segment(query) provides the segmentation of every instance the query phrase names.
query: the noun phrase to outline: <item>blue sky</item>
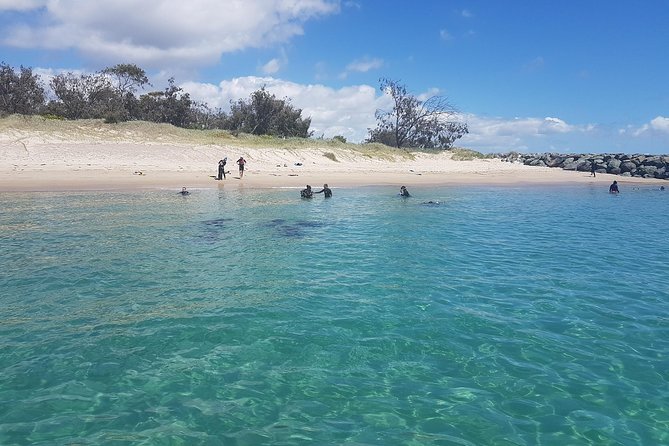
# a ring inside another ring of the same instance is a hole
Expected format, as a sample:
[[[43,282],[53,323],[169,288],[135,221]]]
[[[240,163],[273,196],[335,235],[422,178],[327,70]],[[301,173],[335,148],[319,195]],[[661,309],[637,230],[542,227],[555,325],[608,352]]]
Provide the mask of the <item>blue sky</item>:
[[[162,88],[171,76],[195,99],[225,108],[229,101],[244,97],[264,85],[279,97],[288,97],[311,118],[316,137],[340,135],[359,142],[375,124],[374,110],[388,106],[388,99],[377,89],[380,76],[402,81],[416,96],[445,95],[458,110],[460,119],[467,121],[471,132],[457,144],[485,152],[519,151],[669,153],[669,60],[668,1],[617,2],[588,0],[538,1],[503,1],[261,0],[117,0],[110,2],[86,0],[0,0],[0,59],[14,67],[29,66],[47,78],[62,71],[91,72],[120,63],[135,63],[146,70],[155,88]]]

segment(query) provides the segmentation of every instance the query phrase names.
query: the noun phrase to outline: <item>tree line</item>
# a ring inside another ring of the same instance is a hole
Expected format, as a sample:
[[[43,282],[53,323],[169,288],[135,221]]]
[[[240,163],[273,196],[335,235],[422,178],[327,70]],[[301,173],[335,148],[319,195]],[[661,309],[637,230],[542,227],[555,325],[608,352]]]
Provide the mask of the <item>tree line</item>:
[[[30,68],[22,67],[16,69],[3,62],[0,66],[0,114],[46,115],[69,120],[84,119],[101,119],[108,123],[136,120],[171,124],[179,127],[199,129],[224,129],[236,134],[243,133],[284,137],[312,138],[311,117],[302,117],[302,110],[293,106],[289,98],[279,99],[263,87],[251,94],[249,98],[232,101],[228,112],[194,101],[171,77],[166,88],[138,95],[138,91],[152,87],[144,70],[133,64],[119,64],[92,74],[61,73],[51,78],[46,89],[41,77]],[[409,93],[404,85],[388,79],[380,79],[380,90],[391,97],[393,106],[389,111],[376,111],[377,127],[370,130],[366,142],[377,142],[396,147],[447,149],[468,131],[467,125],[450,120],[456,111],[441,96],[422,101]],[[345,137],[337,136],[333,139],[345,142]]]

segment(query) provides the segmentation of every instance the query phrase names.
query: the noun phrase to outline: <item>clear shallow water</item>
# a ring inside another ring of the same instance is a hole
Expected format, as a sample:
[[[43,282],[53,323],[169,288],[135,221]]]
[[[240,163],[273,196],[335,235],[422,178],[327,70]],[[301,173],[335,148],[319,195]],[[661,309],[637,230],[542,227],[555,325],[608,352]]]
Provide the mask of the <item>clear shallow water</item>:
[[[666,230],[669,192],[624,190],[620,197],[586,186],[550,188],[411,188],[414,197],[404,201],[386,188],[336,189],[332,200],[300,201],[297,190],[200,190],[185,198],[172,192],[0,194],[0,445],[125,444],[295,445],[300,444],[448,445],[669,445],[669,304]],[[426,200],[440,200],[440,206],[422,205]]]

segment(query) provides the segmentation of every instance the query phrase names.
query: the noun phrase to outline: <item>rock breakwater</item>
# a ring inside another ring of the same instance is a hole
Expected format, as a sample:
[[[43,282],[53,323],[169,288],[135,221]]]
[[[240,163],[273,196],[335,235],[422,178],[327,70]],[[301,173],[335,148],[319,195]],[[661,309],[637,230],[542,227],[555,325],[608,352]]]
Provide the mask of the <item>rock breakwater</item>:
[[[636,154],[632,155],[622,154],[556,154],[552,153],[536,154],[527,154],[513,152],[506,154],[497,155],[503,161],[526,164],[524,165],[557,168],[568,170],[590,172],[594,169],[595,173],[605,173],[630,177],[669,179],[669,155],[648,155]]]

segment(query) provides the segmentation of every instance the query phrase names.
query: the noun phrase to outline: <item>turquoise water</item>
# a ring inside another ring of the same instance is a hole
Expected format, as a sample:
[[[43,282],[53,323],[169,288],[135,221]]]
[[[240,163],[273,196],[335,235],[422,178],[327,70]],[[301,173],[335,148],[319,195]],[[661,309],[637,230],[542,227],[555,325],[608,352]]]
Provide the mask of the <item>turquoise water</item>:
[[[0,194],[0,444],[5,445],[301,445],[669,445],[669,268],[666,260],[669,193],[642,188],[611,197],[603,188],[581,187],[507,187],[411,188],[414,198],[400,199],[395,188],[334,189],[334,199],[299,200],[297,190],[197,190],[185,198],[172,191]],[[439,206],[423,205],[425,200],[440,200]]]

